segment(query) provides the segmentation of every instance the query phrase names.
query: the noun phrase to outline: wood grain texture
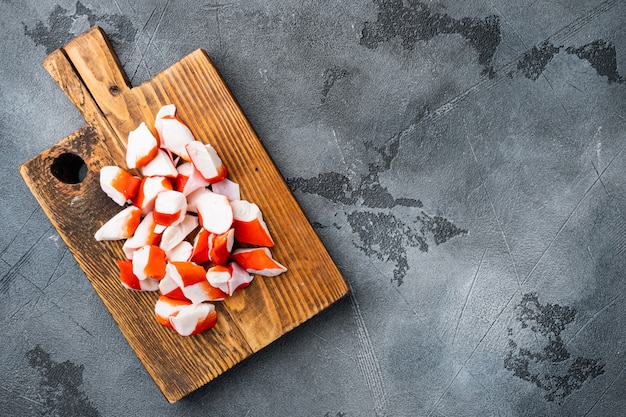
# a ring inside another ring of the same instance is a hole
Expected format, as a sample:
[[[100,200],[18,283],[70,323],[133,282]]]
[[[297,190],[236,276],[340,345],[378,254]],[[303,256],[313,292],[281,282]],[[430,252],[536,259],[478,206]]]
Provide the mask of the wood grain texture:
[[[143,84],[131,88],[103,31],[95,26],[47,57],[43,64],[88,122],[84,127],[20,166],[20,173],[117,323],[120,329],[167,400],[174,402],[200,387],[324,309],[347,293],[347,285],[252,128],[205,52],[197,50]],[[152,310],[159,294],[132,292],[119,285],[116,259],[123,259],[122,242],[96,242],[92,235],[103,223],[120,210],[99,188],[99,168],[111,164],[124,166],[124,150],[128,133],[143,121],[153,129],[154,116],[161,105],[176,103],[179,116],[187,123],[198,139],[215,147],[229,169],[229,178],[240,184],[242,197],[258,204],[275,240],[274,257],[288,267],[288,272],[273,278],[256,277],[251,286],[216,305],[219,316],[217,325],[207,333],[185,338],[158,324]],[[67,184],[54,177],[50,168],[61,154],[79,155],[85,162],[87,173],[83,181],[76,184]]]

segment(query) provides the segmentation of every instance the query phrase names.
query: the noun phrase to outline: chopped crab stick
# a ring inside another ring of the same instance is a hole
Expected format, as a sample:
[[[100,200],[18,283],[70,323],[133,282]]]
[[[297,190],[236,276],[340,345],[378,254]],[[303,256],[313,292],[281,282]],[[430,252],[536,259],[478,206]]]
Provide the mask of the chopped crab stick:
[[[181,289],[184,297],[194,303],[206,301],[217,301],[223,299],[223,294],[210,285],[206,278],[205,271],[203,267],[192,262],[170,262],[166,267],[166,273],[177,285]]]
[[[192,213],[196,213],[198,212],[197,208],[197,204],[204,194],[212,193],[209,189],[205,188],[199,188],[187,196],[187,211]]]
[[[152,177],[143,177],[136,196],[132,202],[133,205],[141,208],[143,214],[145,215],[153,209],[155,200],[157,196],[160,192],[173,189],[171,181],[168,178],[160,176],[156,176]]]
[[[198,141],[187,143],[186,148],[190,159],[196,169],[202,176],[205,179],[212,184],[224,180],[227,175],[227,170],[216,151],[211,145]]]
[[[238,242],[267,247],[272,247],[274,243],[267,226],[263,219],[262,213],[257,205],[244,200],[236,200],[231,202],[233,214],[233,223],[235,230],[235,238]]]
[[[206,280],[214,287],[228,295],[233,295],[234,292],[240,289],[247,287],[253,280],[253,276],[251,275],[235,262],[232,262],[226,266],[218,265],[209,268],[206,273]]]
[[[178,166],[177,169],[178,174],[175,181],[175,189],[186,195],[189,195],[198,189],[207,187],[210,183],[202,177],[202,176],[195,168],[191,162],[185,162]]]
[[[208,239],[213,234],[204,228],[200,228],[194,239],[192,256],[190,260],[198,264],[202,264],[209,261],[209,246]]]
[[[217,235],[219,234],[210,233],[208,240],[208,255],[210,261],[217,265],[223,265],[227,264],[234,244],[234,229],[230,228],[227,232]]]
[[[133,272],[139,280],[149,279],[161,280],[165,276],[166,262],[166,254],[161,248],[155,245],[146,245],[134,251],[132,260]]]
[[[162,296],[165,296],[169,298],[190,302],[186,297],[183,292],[181,287],[174,280],[171,275],[167,273],[167,267],[166,270],[166,274],[164,278],[158,282],[158,288]]]
[[[217,321],[217,314],[214,304],[203,302],[201,303],[188,305],[182,308],[174,315],[169,317],[169,321],[173,330],[181,336],[191,336],[205,331],[213,327]]]
[[[197,217],[192,215],[187,214],[181,222],[175,225],[166,227],[161,236],[160,247],[166,252],[171,250],[180,243],[194,230],[198,227],[199,223]]]
[[[126,239],[132,236],[137,228],[141,220],[141,211],[139,208],[132,206],[128,206],[114,216],[99,228],[94,235],[94,237],[97,241]]]
[[[198,215],[199,221],[201,226],[212,233],[219,234],[227,232],[231,227],[233,223],[233,212],[229,199],[224,196],[207,190],[196,197],[194,203]]]
[[[232,269],[232,277],[229,283],[229,295],[231,295],[236,291],[249,286],[253,279],[253,276],[243,269],[240,265],[235,262],[231,262],[230,265]]]
[[[154,136],[143,121],[135,130],[129,132],[125,159],[127,166],[130,169],[139,168],[145,165],[155,157],[159,148],[158,140]]]
[[[100,173],[100,187],[111,199],[119,205],[122,206],[126,203],[131,201],[135,196],[141,183],[141,179],[131,174],[118,166],[106,166],[101,168]]]
[[[251,273],[269,277],[276,276],[288,270],[287,268],[273,259],[272,255],[269,249],[265,247],[259,247],[257,248],[240,248],[233,251],[230,257],[249,273]]]
[[[160,225],[169,226],[176,225],[184,220],[187,209],[187,201],[185,195],[180,192],[172,190],[166,190],[158,193],[155,198],[153,212],[155,222]]]
[[[125,241],[122,248],[127,258],[132,260],[134,251],[146,245],[159,245],[162,234],[157,232],[157,231],[160,226],[154,222],[153,214],[150,212],[141,220],[132,237]]]
[[[167,259],[171,262],[185,262],[190,260],[192,254],[193,248],[192,244],[186,241],[182,241],[170,250],[166,252]]]
[[[232,268],[229,266],[220,265],[216,265],[209,268],[206,272],[206,278],[210,285],[222,291],[225,295],[228,294],[229,289],[228,284],[232,277]]]
[[[152,176],[177,177],[178,173],[174,162],[168,153],[164,149],[159,149],[153,159],[145,165],[141,167],[141,172],[144,177]]]
[[[118,260],[117,263],[119,267],[120,271],[120,281],[123,286],[128,289],[140,291],[157,291],[159,288],[159,281],[151,279],[147,279],[141,280],[136,277],[133,272],[133,266],[132,261],[128,260]]]
[[[166,149],[179,156],[184,160],[189,161],[189,156],[185,147],[189,143],[195,141],[195,137],[189,128],[181,119],[176,116],[176,109],[175,105],[171,104],[162,107],[157,114],[155,118],[155,127],[159,135],[161,143],[161,147]]]
[[[154,310],[157,321],[164,326],[171,327],[170,321],[170,317],[175,316],[182,308],[186,306],[191,305],[191,302],[184,300],[180,300],[161,295],[155,304]]]
[[[236,183],[226,178],[226,179],[211,185],[211,190],[216,193],[227,196],[230,201],[239,200],[241,199],[240,194],[240,186]]]

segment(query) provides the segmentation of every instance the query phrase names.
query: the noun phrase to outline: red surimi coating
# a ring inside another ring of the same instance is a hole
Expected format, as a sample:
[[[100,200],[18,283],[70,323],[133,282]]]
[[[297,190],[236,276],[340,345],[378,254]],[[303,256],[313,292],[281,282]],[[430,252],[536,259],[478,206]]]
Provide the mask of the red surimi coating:
[[[228,295],[233,295],[234,292],[240,289],[247,287],[252,281],[254,278],[235,262],[232,262],[227,265],[217,265],[208,269],[206,273],[206,278],[209,283],[223,292]]]
[[[195,168],[191,162],[185,162],[178,166],[177,169],[178,174],[175,180],[175,184],[174,189],[181,192],[186,195],[188,195],[201,188],[204,188],[210,185]]]
[[[178,174],[176,167],[169,153],[162,149],[159,149],[153,159],[151,160],[145,165],[141,167],[141,172],[144,177],[153,176],[160,176],[176,178]]]
[[[169,321],[172,329],[182,336],[189,336],[203,332],[213,327],[217,321],[217,313],[214,305],[206,302],[196,303],[183,307],[175,314],[169,317]]]
[[[161,233],[157,231],[160,226],[154,221],[152,212],[149,212],[142,220],[136,230],[132,237],[126,240],[122,248],[127,258],[128,259],[132,259],[134,251],[146,245],[158,245],[161,238]]]
[[[202,176],[206,180],[212,184],[219,182],[225,179],[227,175],[227,171],[218,154],[212,146],[198,141],[187,143],[186,148],[190,159],[196,169]]]
[[[129,169],[139,168],[145,165],[155,157],[159,148],[158,140],[154,136],[143,121],[137,128],[129,133],[128,137],[126,153],[126,164]]]
[[[134,275],[132,261],[128,260],[118,260],[117,263],[120,269],[120,279],[121,283],[125,288],[138,291],[157,291],[159,288],[159,283],[157,280],[149,279],[140,280]]]
[[[287,268],[273,259],[272,255],[269,249],[265,247],[260,247],[256,248],[240,248],[235,250],[231,255],[231,259],[238,263],[241,266],[248,272],[265,276],[276,276],[286,271]]]
[[[115,202],[121,206],[130,201],[134,198],[138,190],[141,180],[139,177],[134,176],[120,167],[114,166],[106,166],[101,168],[99,181],[101,189]]]
[[[195,137],[189,128],[181,119],[176,116],[176,109],[175,105],[172,104],[161,107],[155,118],[155,129],[157,130],[162,147],[181,157],[184,161],[189,161],[189,156],[185,148],[188,143],[195,141]]]
[[[190,260],[198,264],[202,264],[209,261],[209,248],[208,239],[211,234],[212,233],[202,227],[197,234],[194,239],[192,255]]]
[[[206,301],[215,301],[223,299],[222,294],[216,291],[209,283],[206,278],[204,268],[192,262],[170,262],[166,267],[166,277],[171,279],[180,289],[185,298],[194,303]],[[168,287],[169,293],[176,289]],[[162,289],[162,295],[167,295]]]
[[[218,235],[218,234],[211,233],[208,239],[208,253],[210,261],[217,265],[223,265],[227,264],[234,244],[234,229],[230,228],[227,232]]]
[[[166,261],[166,253],[159,247],[155,245],[146,245],[134,251],[132,260],[133,268],[133,272],[137,278],[141,280],[149,278],[151,279],[160,280],[165,276],[167,259]]]
[[[141,211],[139,208],[132,206],[128,206],[114,216],[98,229],[94,235],[94,237],[97,241],[110,240],[119,240],[129,238],[134,234],[141,220]]]
[[[172,190],[165,190],[158,193],[155,198],[153,211],[155,222],[161,225],[168,226],[176,225],[184,220],[187,209],[187,201],[185,195],[180,192]]]
[[[157,196],[160,192],[174,189],[173,188],[170,179],[160,176],[153,177],[144,177],[141,182],[137,194],[131,203],[141,209],[143,214],[145,215],[154,208],[154,203]]]
[[[274,243],[267,226],[263,219],[262,213],[257,205],[244,200],[237,200],[231,202],[233,214],[233,224],[235,231],[235,238],[238,242],[267,247],[272,247]]]

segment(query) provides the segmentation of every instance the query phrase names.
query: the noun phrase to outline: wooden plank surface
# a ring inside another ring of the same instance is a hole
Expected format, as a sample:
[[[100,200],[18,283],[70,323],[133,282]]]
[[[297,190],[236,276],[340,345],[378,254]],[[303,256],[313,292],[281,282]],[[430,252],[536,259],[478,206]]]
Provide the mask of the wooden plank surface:
[[[124,335],[167,400],[174,402],[200,387],[324,309],[347,293],[348,287],[244,115],[204,51],[197,50],[143,84],[131,88],[103,31],[95,26],[46,58],[44,65],[88,122],[84,127],[20,166],[21,175],[108,309]],[[198,139],[214,146],[229,169],[229,178],[241,185],[242,197],[258,204],[275,240],[274,257],[288,267],[288,272],[272,279],[256,276],[251,286],[216,305],[219,316],[217,325],[207,333],[185,338],[158,324],[154,318],[153,307],[158,294],[128,291],[119,284],[116,259],[122,259],[121,242],[96,242],[92,235],[103,223],[120,210],[99,188],[99,168],[110,164],[125,166],[123,158],[127,134],[143,120],[152,127],[155,115],[161,105],[176,103],[179,116],[187,123]],[[69,184],[58,179],[50,167],[63,161],[68,154],[83,158],[87,173],[81,182]]]

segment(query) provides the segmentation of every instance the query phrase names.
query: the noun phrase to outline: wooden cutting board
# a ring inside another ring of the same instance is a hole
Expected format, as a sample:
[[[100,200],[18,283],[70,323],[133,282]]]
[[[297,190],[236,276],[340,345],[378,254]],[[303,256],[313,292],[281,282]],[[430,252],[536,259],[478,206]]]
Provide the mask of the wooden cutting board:
[[[44,66],[83,115],[87,122],[85,126],[20,166],[21,175],[119,326],[121,331],[167,400],[175,402],[208,382],[329,306],[347,293],[347,285],[252,128],[205,52],[197,50],[143,84],[131,87],[103,31],[95,26],[45,58]],[[197,139],[214,146],[229,170],[229,178],[240,184],[242,197],[259,205],[275,241],[274,257],[288,267],[288,272],[273,278],[256,277],[251,286],[216,305],[219,316],[216,326],[207,332],[192,337],[181,337],[156,322],[153,311],[158,294],[129,291],[120,285],[115,260],[123,259],[122,242],[97,242],[92,236],[100,226],[121,209],[99,189],[99,169],[107,164],[125,167],[124,154],[127,134],[143,121],[150,127],[160,106],[172,103],[177,106],[178,114],[190,127]]]

